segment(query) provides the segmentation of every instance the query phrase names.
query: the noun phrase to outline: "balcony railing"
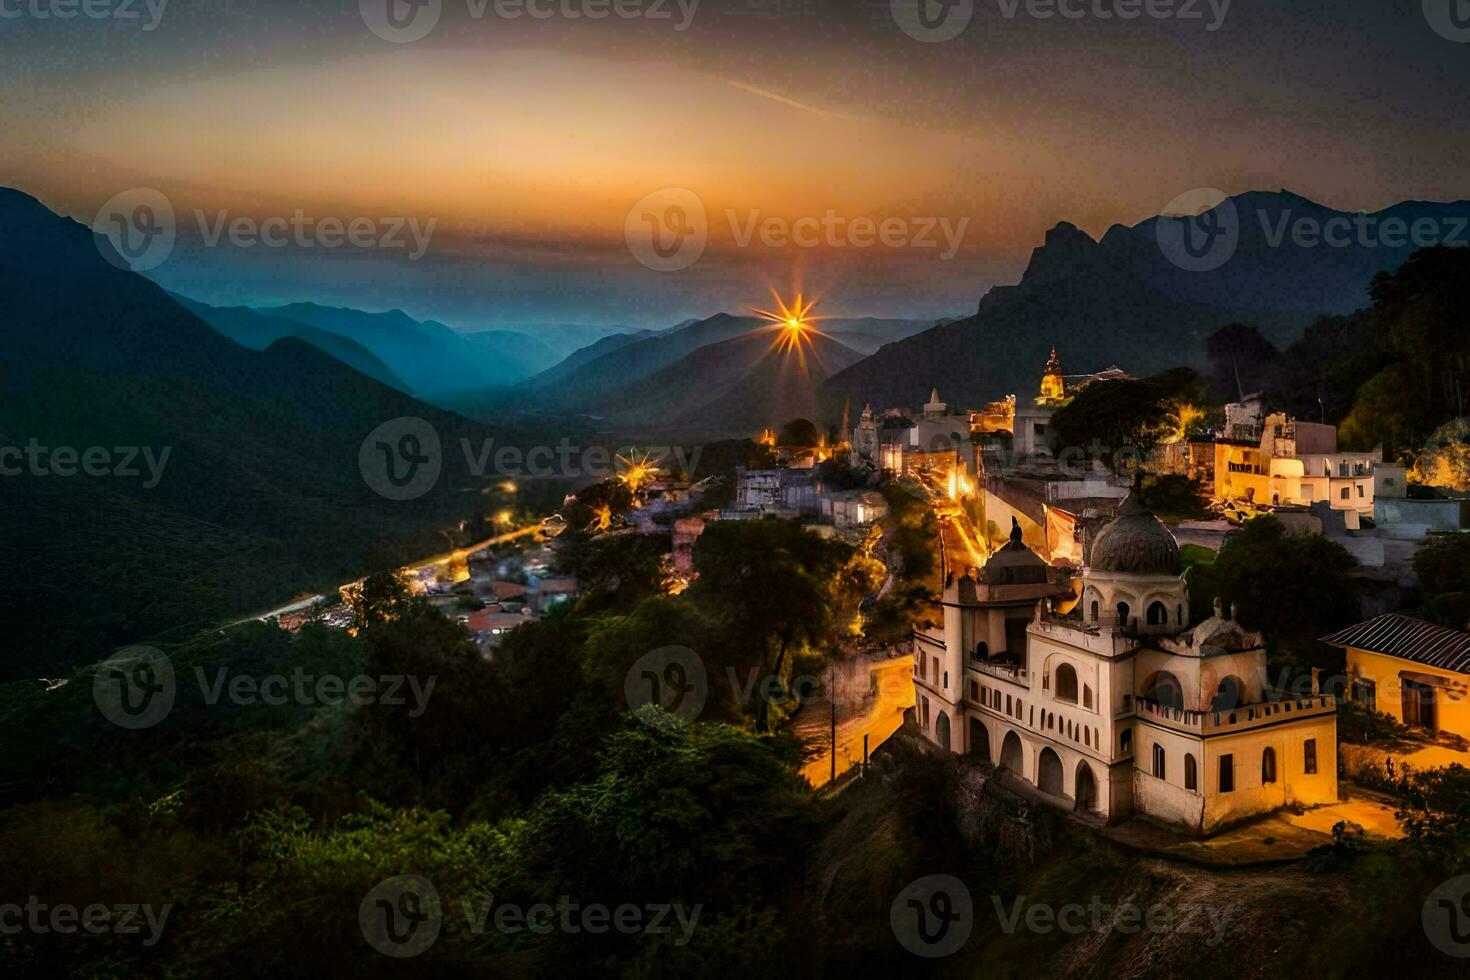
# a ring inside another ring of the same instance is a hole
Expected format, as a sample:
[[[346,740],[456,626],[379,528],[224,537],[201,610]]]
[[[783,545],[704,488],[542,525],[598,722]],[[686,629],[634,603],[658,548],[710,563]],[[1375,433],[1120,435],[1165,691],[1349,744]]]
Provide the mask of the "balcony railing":
[[[1001,662],[978,660],[972,660],[970,665],[982,673],[1023,685],[1028,685],[1028,673],[1025,667]]]
[[[1134,698],[1135,712],[1139,717],[1155,719],[1203,733],[1208,733],[1253,727],[1271,721],[1326,714],[1336,710],[1336,701],[1330,693],[1243,705],[1230,709],[1197,711],[1162,704],[1154,699],[1139,697]]]

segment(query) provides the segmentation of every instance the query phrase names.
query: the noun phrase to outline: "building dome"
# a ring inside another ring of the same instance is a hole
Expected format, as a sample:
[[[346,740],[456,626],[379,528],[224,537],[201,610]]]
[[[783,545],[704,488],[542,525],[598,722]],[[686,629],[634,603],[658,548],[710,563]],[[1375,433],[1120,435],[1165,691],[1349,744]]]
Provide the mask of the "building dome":
[[[1049,569],[1044,560],[1024,544],[1022,531],[1017,520],[1013,516],[1013,526],[1008,543],[993,554],[980,572],[982,582],[992,585],[1017,585],[1044,584],[1049,581]]]
[[[1089,566],[1094,571],[1130,574],[1179,576],[1182,571],[1178,543],[1172,534],[1141,502],[1135,489],[1121,504],[1117,518],[1099,531],[1091,547]]]

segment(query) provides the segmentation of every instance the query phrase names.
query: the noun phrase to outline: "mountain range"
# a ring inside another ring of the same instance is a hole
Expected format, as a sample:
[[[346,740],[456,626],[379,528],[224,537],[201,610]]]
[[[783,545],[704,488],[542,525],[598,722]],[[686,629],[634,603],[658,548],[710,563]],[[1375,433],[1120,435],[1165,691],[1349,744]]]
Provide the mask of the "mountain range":
[[[1368,305],[1368,288],[1375,274],[1398,268],[1424,241],[1402,240],[1391,230],[1429,221],[1450,244],[1467,244],[1470,202],[1439,204],[1409,201],[1369,215],[1332,210],[1288,191],[1248,193],[1228,198],[1202,215],[1199,226],[1237,227],[1234,246],[1217,268],[1194,272],[1167,257],[1159,237],[1161,216],[1131,226],[1114,226],[1098,241],[1066,221],[1049,230],[1018,284],[993,287],[981,300],[974,315],[943,324],[887,346],[827,381],[820,396],[829,420],[854,405],[918,406],[934,385],[950,404],[978,405],[1008,394],[1029,395],[1039,378],[1051,347],[1057,347],[1067,373],[1091,373],[1115,364],[1137,376],[1202,360],[1204,338],[1232,321],[1251,323],[1281,347],[1295,340],[1320,315],[1348,313]]]
[[[222,318],[253,338],[248,346],[226,336],[149,280],[128,271],[103,238],[17,191],[0,188],[0,392],[0,559],[11,572],[0,578],[0,609],[27,609],[25,617],[9,617],[0,676],[29,676],[103,658],[118,645],[155,638],[165,629],[193,629],[290,598],[301,590],[325,588],[444,549],[442,532],[480,507],[479,480],[457,448],[461,439],[528,446],[555,440],[512,423],[488,427],[412,398],[371,373],[384,370],[364,350],[314,335],[269,337],[283,326],[235,311]],[[390,500],[371,489],[362,455],[366,438],[384,423],[407,417],[423,419],[443,445],[441,477],[417,500]]]

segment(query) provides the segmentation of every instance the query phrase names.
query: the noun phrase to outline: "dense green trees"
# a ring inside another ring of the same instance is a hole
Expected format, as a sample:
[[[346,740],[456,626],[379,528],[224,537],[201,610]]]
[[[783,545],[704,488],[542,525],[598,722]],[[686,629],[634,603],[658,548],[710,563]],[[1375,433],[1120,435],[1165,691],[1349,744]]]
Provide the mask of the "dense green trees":
[[[1295,659],[1297,666],[1324,665],[1331,648],[1323,649],[1316,640],[1355,621],[1358,615],[1357,588],[1351,574],[1357,563],[1343,547],[1319,534],[1292,534],[1276,517],[1267,515],[1252,520],[1227,536],[1214,563],[1193,565],[1189,579],[1192,619],[1197,622],[1213,614],[1212,602],[1218,596],[1227,610],[1235,604],[1241,623],[1250,628],[1264,630],[1276,656]]]
[[[1343,448],[1366,450],[1382,445],[1391,460],[1404,453],[1411,461],[1421,452],[1438,426],[1470,414],[1470,335],[1463,327],[1470,318],[1470,249],[1438,247],[1416,251],[1398,270],[1379,274],[1370,286],[1371,306],[1349,316],[1320,318],[1273,363],[1269,345],[1249,326],[1231,325],[1216,333],[1208,343],[1212,392],[1220,396],[1238,367],[1244,391],[1263,391],[1270,405],[1301,418],[1338,424]]]
[[[1419,612],[1427,618],[1452,628],[1465,629],[1470,625],[1470,536],[1461,534],[1432,538],[1415,555],[1413,562],[1420,584],[1421,602]]]
[[[1135,468],[1159,445],[1187,434],[1192,408],[1203,404],[1206,397],[1203,384],[1192,370],[1180,368],[1137,381],[1101,381],[1087,385],[1065,406],[1057,411],[1052,420],[1059,450],[1070,448],[1086,452],[1095,445],[1108,462],[1119,468]]]

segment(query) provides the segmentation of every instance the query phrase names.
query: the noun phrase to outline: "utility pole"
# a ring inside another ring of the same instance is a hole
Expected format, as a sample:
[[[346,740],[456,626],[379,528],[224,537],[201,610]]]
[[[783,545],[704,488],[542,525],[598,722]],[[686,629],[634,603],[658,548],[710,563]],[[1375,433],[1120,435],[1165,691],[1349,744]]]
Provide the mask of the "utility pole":
[[[829,694],[831,706],[830,725],[830,773],[829,782],[835,782],[836,776],[836,740],[837,722],[835,680],[835,664],[829,664]]]

